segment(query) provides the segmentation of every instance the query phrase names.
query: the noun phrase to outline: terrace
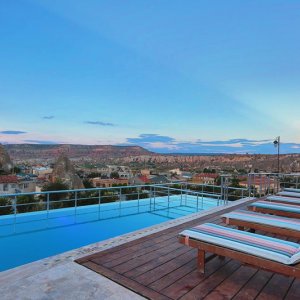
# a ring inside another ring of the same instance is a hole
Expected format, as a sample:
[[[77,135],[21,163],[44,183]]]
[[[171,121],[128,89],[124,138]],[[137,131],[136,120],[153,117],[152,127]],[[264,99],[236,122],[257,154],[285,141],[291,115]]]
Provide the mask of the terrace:
[[[241,208],[254,201],[253,195],[263,197],[265,193],[275,193],[283,187],[298,187],[298,177],[294,174],[287,177],[278,177],[277,187],[263,186],[255,190],[251,183],[251,177],[255,176],[259,178],[264,175],[253,175],[249,177],[249,189],[231,189],[225,185],[218,187],[198,186],[197,190],[184,185],[178,189],[168,185],[147,186],[151,200],[144,206],[156,213],[162,213],[171,208],[177,210],[183,207],[191,209],[188,213],[183,213],[177,218],[170,218],[166,221],[144,228],[37,261],[9,270],[0,273],[0,279],[4,287],[3,291],[4,299],[22,298],[25,293],[29,299],[71,298],[78,299],[140,299],[144,297],[152,299],[252,299],[256,298],[295,299],[299,298],[299,280],[250,267],[231,259],[220,260],[212,254],[208,256],[207,271],[205,275],[199,274],[196,268],[196,251],[177,242],[177,234],[183,229],[205,222],[221,223],[220,214]],[[82,191],[77,191],[77,196],[66,201],[74,201],[73,213],[81,215],[78,205],[83,197],[79,195]],[[207,210],[202,209],[204,200],[208,195],[216,201],[217,205]],[[51,193],[49,193],[46,213],[48,217],[55,211],[51,209]],[[14,210],[15,219],[18,220],[18,201],[14,200],[11,205]],[[124,193],[118,191],[118,205],[125,203]],[[172,199],[175,195],[179,204],[172,207]],[[142,199],[138,199],[137,208],[141,207]],[[7,252],[6,259],[14,259]],[[237,201],[227,201],[234,196]],[[15,200],[19,195],[11,195]],[[262,179],[263,184],[269,181]],[[157,207],[153,210],[155,201]],[[15,220],[13,226],[17,229]],[[269,177],[277,175],[268,174]],[[165,201],[161,202],[163,197]]]

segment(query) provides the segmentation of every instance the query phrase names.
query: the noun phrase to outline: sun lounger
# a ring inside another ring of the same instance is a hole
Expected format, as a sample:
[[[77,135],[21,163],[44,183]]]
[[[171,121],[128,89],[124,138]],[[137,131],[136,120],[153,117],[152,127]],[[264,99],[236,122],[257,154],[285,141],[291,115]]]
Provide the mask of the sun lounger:
[[[294,188],[284,188],[284,191],[289,192],[293,192],[300,193],[300,189]]]
[[[282,191],[283,192],[278,192],[277,195],[280,196],[293,197],[300,198],[300,193],[296,192]]]
[[[300,218],[300,206],[298,205],[283,203],[276,203],[265,200],[260,200],[262,201],[257,201],[247,206],[248,210],[250,210],[267,214],[271,214],[292,218]]]
[[[287,241],[247,232],[210,223],[206,223],[190,229],[185,230],[179,234],[179,241],[184,244],[198,249],[198,270],[203,274],[205,270],[205,251],[210,252],[220,256],[235,259],[247,264],[278,273],[290,276],[300,277],[300,248],[299,244]]]
[[[300,205],[300,198],[287,197],[279,196],[269,196],[265,199],[270,201],[273,202],[277,202],[291,204]]]
[[[261,230],[286,236],[300,238],[300,220],[278,216],[265,214],[242,210],[238,210],[222,215],[223,222],[229,225],[233,225],[238,226],[238,230],[245,230],[245,228],[249,228],[253,230]]]

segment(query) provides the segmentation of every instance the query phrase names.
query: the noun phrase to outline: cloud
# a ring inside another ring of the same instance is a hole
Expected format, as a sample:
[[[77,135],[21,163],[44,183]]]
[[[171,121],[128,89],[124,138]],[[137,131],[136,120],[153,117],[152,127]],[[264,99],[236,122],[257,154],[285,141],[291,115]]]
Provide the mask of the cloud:
[[[44,119],[49,120],[54,118],[54,116],[50,115],[52,116],[43,116],[42,119]]]
[[[140,137],[134,138],[129,138],[128,137],[127,142],[132,143],[140,142],[141,143],[161,142],[170,143],[175,141],[175,139],[171,137],[167,136],[163,136],[156,134],[142,134],[138,136]]]
[[[26,143],[42,144],[57,144],[59,143],[54,141],[40,140],[33,140],[30,139],[22,141]]]
[[[115,126],[115,124],[107,122],[97,121],[85,121],[86,124],[94,125],[103,126]]]
[[[0,134],[13,135],[24,134],[28,132],[22,131],[8,130],[6,131],[0,131]]]
[[[265,139],[259,140],[241,138],[225,140],[207,141],[198,140],[194,141],[179,141],[172,137],[155,134],[146,134],[144,133],[135,138],[127,138],[125,145],[138,145],[152,151],[163,153],[201,153],[205,154],[212,153],[248,153],[275,154],[275,149],[273,144],[273,140],[269,140]],[[300,153],[300,144],[292,143],[281,143],[281,153]]]

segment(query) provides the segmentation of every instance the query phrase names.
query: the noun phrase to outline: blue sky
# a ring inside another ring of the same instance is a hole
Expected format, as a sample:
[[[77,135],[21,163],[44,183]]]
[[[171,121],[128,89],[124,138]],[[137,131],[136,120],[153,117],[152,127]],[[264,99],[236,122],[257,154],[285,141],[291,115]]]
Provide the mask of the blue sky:
[[[158,152],[236,152],[273,153],[277,150],[272,146],[271,140],[280,134],[283,144],[283,152],[300,152],[300,55],[300,1],[293,0],[219,0],[195,1],[97,0],[0,0],[0,32],[1,36],[0,59],[0,142],[7,143],[137,144]]]

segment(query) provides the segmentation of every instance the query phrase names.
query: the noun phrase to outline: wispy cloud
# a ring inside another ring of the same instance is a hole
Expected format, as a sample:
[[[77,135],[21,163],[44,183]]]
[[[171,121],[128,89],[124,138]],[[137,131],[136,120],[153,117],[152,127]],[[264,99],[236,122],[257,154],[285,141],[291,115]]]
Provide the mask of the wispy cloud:
[[[52,115],[48,116],[43,116],[42,119],[50,120],[54,118],[54,116]]]
[[[9,130],[5,130],[7,131],[0,131],[0,134],[11,135],[15,135],[28,133],[24,131]]]
[[[115,124],[109,122],[97,121],[85,121],[86,124],[101,126],[115,126]]]
[[[132,143],[140,143],[138,142],[147,143],[159,142],[170,143],[175,142],[175,139],[171,137],[167,136],[164,136],[156,134],[149,134],[143,133],[145,134],[141,134],[136,138],[127,138],[127,142]]]
[[[225,140],[205,141],[200,140],[192,141],[179,141],[172,137],[155,134],[142,134],[135,138],[127,138],[125,145],[138,145],[152,151],[163,153],[239,153],[255,153],[274,154],[275,152],[273,140],[261,139],[263,140],[257,140],[241,138]],[[281,143],[281,149],[282,153],[294,153],[300,152],[300,144],[292,143]]]
[[[54,141],[40,140],[29,139],[27,140],[22,141],[26,143],[41,144],[57,144],[59,143]]]

